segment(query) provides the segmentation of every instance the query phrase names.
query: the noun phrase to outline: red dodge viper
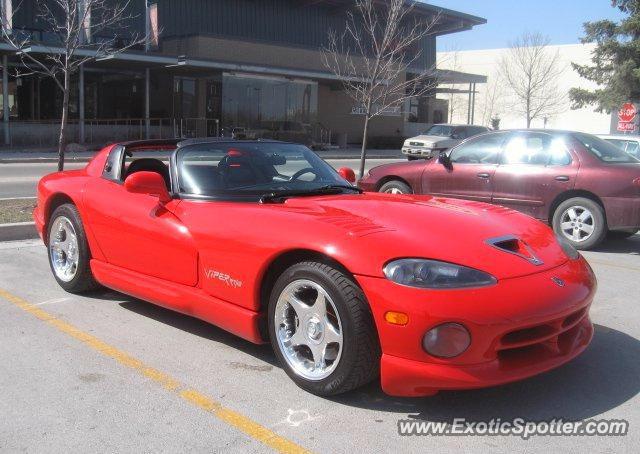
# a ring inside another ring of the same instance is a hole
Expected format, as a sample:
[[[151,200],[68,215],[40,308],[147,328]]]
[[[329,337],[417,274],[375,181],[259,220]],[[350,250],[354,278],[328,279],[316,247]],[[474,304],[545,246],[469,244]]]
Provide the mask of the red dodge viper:
[[[273,141],[234,141],[226,139],[193,139],[182,141],[148,141],[117,144],[106,147],[83,169],[49,174],[39,182],[35,221],[48,250],[51,268],[56,281],[69,292],[83,292],[101,285],[204,320],[255,343],[270,342],[286,373],[301,387],[320,396],[347,392],[380,376],[383,391],[395,396],[427,396],[439,390],[477,388],[520,380],[562,365],[584,351],[594,334],[588,311],[597,285],[589,265],[566,240],[555,236],[549,227],[516,211],[478,202],[424,196],[365,193],[352,185],[353,172],[346,168],[337,172],[305,146]]]

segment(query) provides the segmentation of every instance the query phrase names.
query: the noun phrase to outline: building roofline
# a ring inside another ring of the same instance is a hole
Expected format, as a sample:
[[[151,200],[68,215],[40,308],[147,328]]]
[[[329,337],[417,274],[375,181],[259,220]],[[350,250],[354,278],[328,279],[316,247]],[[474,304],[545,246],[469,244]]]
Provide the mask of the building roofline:
[[[487,19],[481,17],[458,11],[442,7],[433,5],[416,0],[412,0],[415,8],[422,10],[439,13],[448,16],[462,19],[468,21],[473,25],[481,25],[487,23]]]
[[[406,0],[406,3],[411,6],[418,12],[433,14],[440,14],[449,20],[444,24],[438,24],[440,29],[435,30],[434,35],[442,35],[471,29],[473,26],[480,25],[487,23],[486,19],[481,17],[439,6],[429,4],[419,0]],[[347,4],[353,4],[353,0],[304,0],[309,4],[327,4],[337,6],[344,6]],[[385,0],[378,0],[382,2]]]

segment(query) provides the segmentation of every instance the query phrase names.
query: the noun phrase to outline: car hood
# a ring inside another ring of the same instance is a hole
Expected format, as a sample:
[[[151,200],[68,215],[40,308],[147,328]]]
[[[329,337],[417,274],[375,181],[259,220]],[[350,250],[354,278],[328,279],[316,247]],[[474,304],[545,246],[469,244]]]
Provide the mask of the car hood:
[[[345,260],[358,263],[352,270],[364,274],[380,276],[384,265],[391,260],[404,257],[429,258],[463,265],[488,272],[498,279],[510,278],[540,272],[558,266],[567,261],[566,256],[556,241],[552,230],[544,224],[520,213],[503,207],[476,202],[435,197],[366,193],[358,195],[290,198],[283,207],[305,217],[301,223],[306,232],[315,231],[333,240],[343,249]],[[489,243],[508,237],[518,238],[521,243],[505,242],[502,249]],[[525,253],[525,257],[512,252],[515,243]]]
[[[414,141],[423,142],[426,147],[445,146],[450,146],[458,142],[457,140],[448,137],[429,135],[421,135],[408,139],[409,142]]]

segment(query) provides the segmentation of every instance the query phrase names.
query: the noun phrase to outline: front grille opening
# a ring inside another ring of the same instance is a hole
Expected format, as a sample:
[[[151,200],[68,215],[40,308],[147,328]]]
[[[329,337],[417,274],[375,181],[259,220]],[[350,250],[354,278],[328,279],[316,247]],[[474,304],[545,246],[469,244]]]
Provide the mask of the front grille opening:
[[[530,345],[506,350],[498,351],[497,356],[500,361],[511,362],[526,362],[534,358],[550,354],[550,347],[543,344],[533,344],[535,345]]]
[[[586,311],[586,309],[582,309],[566,317],[562,323],[562,327],[565,328],[571,326],[583,317]]]
[[[535,342],[553,334],[557,331],[552,325],[539,325],[532,327],[513,331],[503,336],[502,340],[502,344],[506,346],[520,344],[526,342]]]
[[[558,348],[560,352],[565,353],[572,350],[574,348],[576,340],[582,328],[580,325],[577,325],[572,328],[564,332],[558,336],[557,343]]]

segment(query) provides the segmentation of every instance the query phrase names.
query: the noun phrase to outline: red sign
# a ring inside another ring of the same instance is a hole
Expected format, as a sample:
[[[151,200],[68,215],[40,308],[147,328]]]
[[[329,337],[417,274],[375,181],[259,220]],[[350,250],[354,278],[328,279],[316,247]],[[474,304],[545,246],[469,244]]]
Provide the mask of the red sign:
[[[623,132],[634,132],[636,127],[635,123],[633,123],[619,122],[617,128],[618,131]]]
[[[637,113],[636,109],[633,103],[627,102],[621,108],[618,113],[618,115],[620,122],[630,123],[634,120]]]
[[[618,112],[618,116],[619,120],[617,130],[623,132],[632,132],[636,130],[635,120],[637,113],[635,105],[631,102],[627,102],[622,106]]]

